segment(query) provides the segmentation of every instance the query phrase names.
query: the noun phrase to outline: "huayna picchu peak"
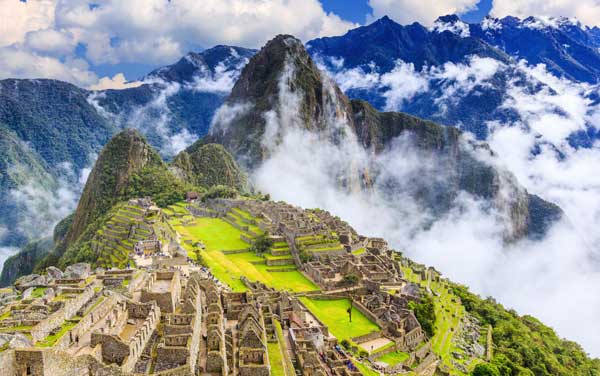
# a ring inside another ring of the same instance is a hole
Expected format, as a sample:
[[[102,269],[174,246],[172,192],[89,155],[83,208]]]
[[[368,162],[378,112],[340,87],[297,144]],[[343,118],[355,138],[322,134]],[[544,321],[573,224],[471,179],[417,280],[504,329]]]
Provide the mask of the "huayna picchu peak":
[[[600,283],[600,199],[600,180],[595,172],[600,161],[600,52],[599,5],[590,3],[470,1],[453,2],[278,0],[114,2],[0,0],[0,15],[10,15],[0,41],[0,376],[600,376],[600,298],[592,289]]]

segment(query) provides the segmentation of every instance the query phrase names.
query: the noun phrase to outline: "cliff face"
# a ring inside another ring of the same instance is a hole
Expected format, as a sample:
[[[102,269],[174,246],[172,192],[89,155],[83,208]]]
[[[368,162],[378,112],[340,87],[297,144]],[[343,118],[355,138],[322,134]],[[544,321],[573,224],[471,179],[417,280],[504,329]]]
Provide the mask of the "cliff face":
[[[0,278],[0,286],[2,287],[11,285],[18,277],[32,273],[37,262],[44,258],[53,247],[53,241],[50,237],[45,239],[37,240],[30,242],[18,253],[10,257],[5,261]]]
[[[65,240],[67,245],[72,244],[83,232],[88,225],[100,216],[104,214],[116,203],[125,198],[130,181],[133,176],[147,167],[160,167],[166,169],[166,167],[158,154],[136,130],[125,130],[111,139],[103,149],[88,179],[76,210],[73,221]]]
[[[345,171],[328,171],[334,175],[344,176],[339,181],[349,189],[378,187],[390,201],[397,195],[398,182],[386,181],[380,172],[381,167],[373,162],[380,154],[389,151],[395,141],[400,138],[407,141],[414,152],[421,156],[435,159],[436,169],[444,179],[429,179],[415,175],[415,181],[408,186],[408,191],[414,199],[438,217],[451,210],[461,192],[466,192],[487,203],[489,208],[497,212],[505,224],[505,238],[510,241],[527,236],[540,236],[547,228],[548,224],[562,216],[560,208],[528,194],[518,183],[513,175],[494,164],[494,155],[487,144],[466,139],[458,128],[444,126],[398,112],[379,112],[366,102],[348,99],[335,84],[319,71],[299,40],[290,36],[280,35],[270,41],[250,61],[243,71],[225,105],[218,111],[210,134],[200,143],[217,142],[226,147],[242,165],[252,170],[268,159],[285,132],[292,129],[310,133],[335,145],[357,143],[372,161],[361,165],[349,153]]]

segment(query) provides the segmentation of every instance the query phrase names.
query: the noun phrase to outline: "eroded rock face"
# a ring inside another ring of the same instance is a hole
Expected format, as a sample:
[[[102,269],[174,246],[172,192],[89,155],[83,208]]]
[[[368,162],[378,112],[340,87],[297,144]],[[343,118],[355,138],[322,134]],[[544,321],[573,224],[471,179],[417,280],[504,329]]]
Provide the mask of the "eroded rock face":
[[[33,343],[30,339],[23,334],[19,333],[13,334],[0,334],[0,347],[3,347],[7,343],[9,344],[9,348],[12,349],[19,348],[32,347]]]
[[[86,279],[90,275],[91,269],[90,264],[86,263],[79,263],[70,265],[66,268],[64,273],[63,278],[72,279]]]
[[[217,113],[210,135],[197,143],[220,143],[235,156],[239,164],[251,171],[259,168],[275,151],[287,132],[301,130],[301,134],[323,139],[345,151],[343,162],[326,172],[337,177],[339,184],[351,191],[374,189],[390,202],[398,199],[404,191],[434,218],[441,218],[458,205],[459,198],[465,193],[482,202],[489,213],[497,213],[504,226],[504,239],[509,242],[526,237],[534,238],[544,234],[550,223],[562,218],[562,209],[531,195],[519,184],[514,176],[496,163],[494,153],[486,143],[472,140],[455,127],[444,126],[399,112],[379,112],[365,101],[348,99],[334,83],[318,70],[300,41],[288,35],[280,35],[267,43],[250,61],[243,71],[225,104]],[[393,173],[386,173],[386,166],[378,165],[377,158],[392,152],[398,139],[421,162],[409,176],[398,176]],[[371,157],[359,158],[361,148]]]
[[[15,283],[15,288],[20,291],[24,291],[29,288],[47,284],[47,276],[41,276],[37,274],[31,274],[19,278]]]
[[[46,271],[47,271],[48,275],[54,279],[59,279],[63,278],[63,272],[59,269],[53,266],[49,266],[51,267],[48,267]]]

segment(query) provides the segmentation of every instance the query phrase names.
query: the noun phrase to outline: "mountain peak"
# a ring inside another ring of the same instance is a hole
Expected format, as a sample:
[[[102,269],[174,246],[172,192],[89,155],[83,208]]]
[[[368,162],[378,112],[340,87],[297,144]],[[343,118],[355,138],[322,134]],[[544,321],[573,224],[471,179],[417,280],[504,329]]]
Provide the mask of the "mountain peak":
[[[223,70],[240,69],[245,63],[256,51],[256,50],[232,46],[218,45],[200,52],[196,52],[190,51],[175,63],[155,70],[148,74],[144,79],[161,79],[170,82],[186,83],[191,82],[198,76],[209,75],[213,75],[221,64]]]
[[[155,150],[150,146],[142,135],[136,129],[125,129],[113,137],[103,148],[90,174],[77,207],[72,225],[66,237],[67,244],[71,244],[77,240],[90,223],[106,213],[114,204],[124,197],[131,177],[147,166],[164,166],[163,161]]]
[[[459,17],[455,14],[448,14],[450,15],[446,15],[438,17],[435,22],[448,23],[452,24],[458,22],[462,22]]]

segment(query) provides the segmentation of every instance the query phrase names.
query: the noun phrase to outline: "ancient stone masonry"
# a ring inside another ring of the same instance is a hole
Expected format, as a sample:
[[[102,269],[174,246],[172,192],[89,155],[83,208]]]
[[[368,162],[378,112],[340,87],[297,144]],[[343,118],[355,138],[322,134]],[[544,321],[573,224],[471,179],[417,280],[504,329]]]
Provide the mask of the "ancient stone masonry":
[[[148,374],[171,376],[219,375],[266,376],[274,372],[275,366],[287,376],[304,375],[361,375],[356,363],[375,364],[383,355],[398,351],[407,352],[408,359],[392,367],[386,368],[386,372],[403,373],[409,371],[427,372],[439,362],[419,322],[409,307],[428,291],[404,279],[402,260],[383,239],[360,236],[345,222],[325,211],[301,209],[288,204],[265,201],[216,199],[204,203],[193,199],[184,204],[191,215],[222,219],[240,230],[249,244],[258,232],[264,232],[273,243],[264,258],[270,273],[291,270],[319,286],[315,291],[299,292],[279,290],[244,276],[239,277],[240,285],[233,289],[216,279],[209,270],[185,258],[171,262],[153,262],[131,268],[92,269],[88,264],[74,264],[64,271],[49,267],[47,274],[26,276],[19,280],[15,289],[5,293],[0,308],[0,334],[11,337],[0,350],[0,369],[8,376],[116,375],[129,376]],[[314,311],[309,301],[346,302],[374,326],[372,330],[347,336],[326,325],[327,318]],[[162,214],[150,200],[132,200],[128,205],[146,213],[157,210],[150,218],[160,218]],[[412,266],[413,272],[430,281],[440,280],[439,273],[433,269]],[[156,246],[150,238],[137,251]],[[237,256],[242,250],[229,250],[221,256]],[[368,349],[368,355],[356,356]]]
[[[178,303],[181,291],[180,276],[179,271],[158,271],[153,273],[148,281],[147,286],[142,289],[140,301],[145,302],[156,301],[161,310],[166,313],[173,313]]]

